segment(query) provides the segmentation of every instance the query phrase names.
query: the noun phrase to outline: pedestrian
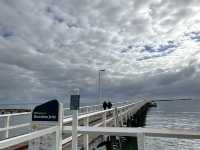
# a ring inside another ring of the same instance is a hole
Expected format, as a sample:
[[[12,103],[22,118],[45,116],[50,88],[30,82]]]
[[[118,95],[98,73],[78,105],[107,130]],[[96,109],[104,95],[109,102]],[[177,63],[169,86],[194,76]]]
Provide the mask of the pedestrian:
[[[107,106],[109,110],[110,109],[112,108],[112,103],[109,101],[107,105],[109,106]]]
[[[107,106],[108,106],[106,101],[104,101],[103,104],[103,108],[105,111]]]

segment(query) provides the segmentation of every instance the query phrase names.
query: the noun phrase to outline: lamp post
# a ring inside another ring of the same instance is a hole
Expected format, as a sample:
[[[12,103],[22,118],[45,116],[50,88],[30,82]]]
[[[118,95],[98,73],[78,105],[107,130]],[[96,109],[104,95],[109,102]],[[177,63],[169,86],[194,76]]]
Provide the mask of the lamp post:
[[[98,79],[98,99],[100,100],[102,95],[102,91],[101,82],[101,72],[105,72],[107,70],[104,69],[100,69],[102,70],[99,70],[98,74],[99,72],[98,76],[99,74]]]

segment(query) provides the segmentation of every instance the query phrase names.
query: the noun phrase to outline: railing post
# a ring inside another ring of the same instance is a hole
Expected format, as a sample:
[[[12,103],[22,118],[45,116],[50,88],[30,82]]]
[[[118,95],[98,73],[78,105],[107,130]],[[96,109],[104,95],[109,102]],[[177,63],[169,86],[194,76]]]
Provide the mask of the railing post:
[[[103,117],[102,115],[103,119],[102,117],[103,121],[103,127],[106,127],[106,119],[107,115],[106,117],[107,113],[105,112],[103,112]],[[107,138],[107,136],[105,135],[103,137],[105,141]]]
[[[6,126],[7,130],[6,128],[5,138],[8,138],[9,136],[9,132],[10,120],[10,116],[9,114],[6,118]]]
[[[48,128],[54,126],[56,127],[56,130],[52,131],[54,132],[47,133],[43,135],[38,137],[39,138],[34,138],[28,142],[28,150],[62,150],[62,132],[63,114],[64,114],[63,107],[62,103],[60,103],[56,100],[53,100],[37,106],[36,106],[32,112],[32,120],[31,124],[32,132]]]
[[[114,107],[113,112],[113,122],[114,120],[113,124],[114,122],[114,127],[118,126],[117,125],[117,120],[116,113],[116,109]]]
[[[114,127],[117,127],[117,107],[115,107],[113,111],[113,115],[114,123]]]
[[[89,150],[89,138],[88,134],[85,134],[84,137],[84,150]],[[84,118],[84,126],[89,126],[89,117],[85,117],[87,118]]]
[[[62,103],[59,103],[59,117],[58,124],[58,128],[56,132],[56,150],[62,150],[62,129],[64,116],[63,105]]]
[[[137,140],[138,150],[144,150],[144,133],[138,133],[137,136]]]
[[[125,118],[127,124],[128,117],[128,113],[125,113]]]
[[[103,115],[103,126],[106,127],[106,112],[104,112]]]
[[[78,136],[77,132],[78,124],[78,113],[80,100],[80,96],[79,89],[74,89],[72,92],[70,99],[70,110],[72,110],[72,150],[77,150],[78,148],[77,149],[78,141]]]
[[[120,118],[121,126],[123,126],[123,120],[122,109],[120,111]]]
[[[73,110],[72,115],[73,120],[72,121],[73,130],[72,131],[72,150],[77,150],[77,134],[78,120],[78,110]]]

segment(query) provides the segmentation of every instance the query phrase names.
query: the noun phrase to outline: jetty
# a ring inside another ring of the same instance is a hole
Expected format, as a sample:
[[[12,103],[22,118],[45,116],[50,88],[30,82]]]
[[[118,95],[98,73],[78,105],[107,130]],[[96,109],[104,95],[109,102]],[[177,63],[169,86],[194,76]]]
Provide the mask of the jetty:
[[[200,139],[200,132],[195,131],[186,129],[158,129],[144,128],[145,122],[145,118],[149,107],[151,107],[151,100],[143,100],[136,102],[131,101],[114,103],[112,108],[104,110],[102,104],[82,107],[79,108],[77,118],[74,118],[71,108],[66,108],[58,107],[60,108],[58,121],[56,123],[49,122],[51,123],[45,122],[45,126],[40,127],[36,130],[32,130],[38,126],[32,122],[27,122],[16,124],[11,124],[11,120],[16,117],[20,117],[24,116],[31,117],[33,112],[29,112],[6,114],[0,115],[0,119],[4,118],[3,119],[5,123],[3,127],[0,127],[0,133],[3,133],[4,135],[0,142],[0,150],[30,150],[30,145],[37,142],[37,139],[43,139],[43,141],[41,142],[44,149],[45,142],[50,145],[53,145],[54,147],[49,148],[50,150],[54,149],[59,150],[75,150],[79,149],[84,150],[96,150],[103,145],[105,147],[109,145],[111,149],[122,149],[127,141],[127,137],[131,137],[135,139],[133,144],[137,150],[145,150],[145,136],[156,137],[161,137],[195,139]],[[12,130],[19,130],[26,128],[31,129],[27,132],[22,134],[17,134],[13,136],[11,133]],[[48,146],[47,145],[45,150],[48,150]],[[76,123],[76,119],[78,124],[73,124]]]

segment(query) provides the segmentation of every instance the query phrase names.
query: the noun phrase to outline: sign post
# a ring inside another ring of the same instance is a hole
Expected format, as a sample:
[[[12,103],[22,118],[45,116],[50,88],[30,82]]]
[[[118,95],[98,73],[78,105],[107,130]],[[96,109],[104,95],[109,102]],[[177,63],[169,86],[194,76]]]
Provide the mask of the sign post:
[[[77,135],[78,119],[78,113],[80,101],[80,96],[79,89],[74,89],[71,94],[70,101],[70,110],[72,110],[72,150],[77,150],[77,143],[78,145],[77,140],[78,142]]]
[[[63,107],[61,103],[60,103],[56,100],[52,100],[40,105],[39,105],[35,107],[32,113],[32,130],[34,131],[46,128],[53,126],[57,126],[58,128],[56,132],[57,133],[48,134],[44,136],[34,139],[29,142],[28,150],[62,150],[62,143],[61,145],[62,139],[62,131],[63,111]]]

